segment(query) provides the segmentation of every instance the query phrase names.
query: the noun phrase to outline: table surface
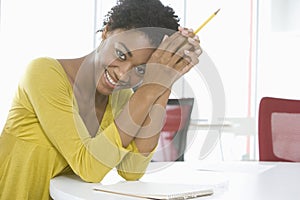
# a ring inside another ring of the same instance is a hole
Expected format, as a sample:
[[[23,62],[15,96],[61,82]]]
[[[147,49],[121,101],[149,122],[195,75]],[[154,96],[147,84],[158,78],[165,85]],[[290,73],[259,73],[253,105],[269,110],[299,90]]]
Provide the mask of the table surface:
[[[281,199],[289,200],[300,199],[300,163],[278,162],[237,161],[211,162],[202,161],[196,162],[151,162],[146,173],[140,181],[149,182],[171,183],[194,184],[213,187],[215,193],[211,196],[197,198],[197,199],[232,200],[270,200],[283,200]],[[123,199],[140,199],[137,198],[105,193],[93,190],[98,184],[112,184],[123,180],[114,169],[99,183],[87,183],[83,181],[75,175],[66,175],[53,178],[50,183],[50,193],[52,198],[56,200],[62,200],[73,199],[71,200],[87,199],[91,200],[98,199],[112,200]]]

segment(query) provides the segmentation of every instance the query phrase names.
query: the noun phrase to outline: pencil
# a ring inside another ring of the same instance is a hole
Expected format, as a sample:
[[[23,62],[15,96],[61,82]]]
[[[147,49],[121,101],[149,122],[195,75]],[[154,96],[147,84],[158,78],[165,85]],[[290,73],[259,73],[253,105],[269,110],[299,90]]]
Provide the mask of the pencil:
[[[210,20],[217,15],[217,13],[221,10],[219,9],[211,15],[207,20],[194,31],[194,34],[197,34]]]

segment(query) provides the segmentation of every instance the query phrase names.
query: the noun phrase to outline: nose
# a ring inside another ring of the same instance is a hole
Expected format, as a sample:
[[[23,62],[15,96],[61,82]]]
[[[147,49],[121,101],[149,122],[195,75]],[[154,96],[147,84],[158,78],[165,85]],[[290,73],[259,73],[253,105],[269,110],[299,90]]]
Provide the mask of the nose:
[[[124,79],[128,79],[124,77],[128,77],[128,73],[129,74],[131,69],[133,68],[132,64],[128,62],[129,63],[123,63],[117,68],[116,72],[118,80],[122,80],[121,79],[124,81],[125,81]]]

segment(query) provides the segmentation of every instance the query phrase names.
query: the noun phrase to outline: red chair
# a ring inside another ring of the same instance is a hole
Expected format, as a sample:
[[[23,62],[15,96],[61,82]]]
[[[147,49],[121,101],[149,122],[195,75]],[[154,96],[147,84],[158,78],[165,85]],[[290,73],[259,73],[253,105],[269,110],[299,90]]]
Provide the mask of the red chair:
[[[300,162],[300,100],[283,99],[279,98],[265,97],[261,99],[259,107],[258,131],[259,137],[258,136],[259,145],[259,161],[281,161],[296,162]]]
[[[189,126],[191,114],[193,106],[194,100],[193,98],[184,98],[180,99],[169,99],[168,104],[166,108],[166,115],[164,127],[163,127],[155,154],[153,156],[152,161],[184,161],[184,152],[186,147],[186,143],[187,133]]]

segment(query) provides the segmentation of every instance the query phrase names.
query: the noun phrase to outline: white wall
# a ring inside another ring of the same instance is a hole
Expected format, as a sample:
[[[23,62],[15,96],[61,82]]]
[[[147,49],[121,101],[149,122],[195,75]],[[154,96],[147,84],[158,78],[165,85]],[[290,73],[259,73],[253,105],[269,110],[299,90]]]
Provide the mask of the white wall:
[[[259,31],[258,54],[258,85],[257,90],[258,94],[257,101],[259,102],[262,97],[267,96],[280,97],[285,98],[300,99],[300,93],[298,87],[300,84],[299,74],[300,60],[299,54],[300,50],[300,26],[298,20],[300,16],[300,1],[296,0],[266,0],[264,1],[260,1],[259,18]]]
[[[27,63],[32,59],[41,56],[48,56],[56,58],[66,58],[82,56],[93,50],[94,28],[94,0],[82,0],[78,1],[66,0],[62,1],[58,0],[53,0],[49,1],[43,0],[2,0],[1,5],[0,54],[0,89],[1,93],[0,102],[0,125],[1,129],[6,118],[10,103],[13,96],[19,79],[23,72]]]

